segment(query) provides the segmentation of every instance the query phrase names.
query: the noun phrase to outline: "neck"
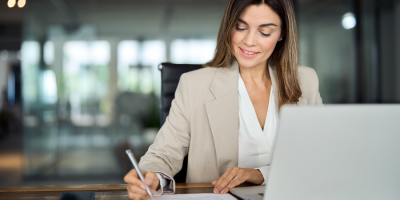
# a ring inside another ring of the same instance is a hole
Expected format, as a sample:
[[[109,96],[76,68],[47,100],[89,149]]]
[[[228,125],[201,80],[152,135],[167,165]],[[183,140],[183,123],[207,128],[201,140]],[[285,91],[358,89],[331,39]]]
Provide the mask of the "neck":
[[[244,82],[261,83],[270,82],[271,80],[268,68],[267,63],[266,63],[251,67],[242,67],[239,63],[239,72]]]

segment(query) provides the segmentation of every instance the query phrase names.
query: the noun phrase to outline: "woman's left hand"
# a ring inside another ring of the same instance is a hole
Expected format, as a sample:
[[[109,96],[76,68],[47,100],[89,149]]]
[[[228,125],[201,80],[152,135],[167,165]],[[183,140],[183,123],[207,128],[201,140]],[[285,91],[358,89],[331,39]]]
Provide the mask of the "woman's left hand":
[[[262,174],[259,169],[243,168],[235,167],[231,168],[231,167],[227,169],[227,170],[219,179],[212,182],[212,183],[215,187],[214,188],[214,193],[217,194],[225,194],[229,192],[229,188],[232,188],[245,182],[249,182],[255,184],[261,184],[264,182],[264,178]]]

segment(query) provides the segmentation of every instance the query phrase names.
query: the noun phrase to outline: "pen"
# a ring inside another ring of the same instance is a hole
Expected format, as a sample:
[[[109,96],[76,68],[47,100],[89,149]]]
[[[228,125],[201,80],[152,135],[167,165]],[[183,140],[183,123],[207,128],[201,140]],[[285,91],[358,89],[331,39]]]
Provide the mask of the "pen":
[[[144,183],[145,181],[144,177],[133,154],[131,150],[127,148],[126,153],[131,161],[141,181]],[[145,183],[146,189],[146,190],[148,194],[151,198],[153,200],[154,200],[153,197],[152,193],[149,187]]]

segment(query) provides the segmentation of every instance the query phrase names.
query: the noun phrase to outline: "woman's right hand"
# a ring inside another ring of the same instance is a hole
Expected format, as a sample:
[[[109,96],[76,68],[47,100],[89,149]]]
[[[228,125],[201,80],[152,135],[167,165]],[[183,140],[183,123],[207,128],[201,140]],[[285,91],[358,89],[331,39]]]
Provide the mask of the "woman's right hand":
[[[153,194],[160,188],[160,182],[155,172],[149,172],[142,170],[142,173],[145,178],[145,183],[142,182],[138,176],[138,175],[135,169],[132,169],[129,173],[128,172],[124,178],[124,182],[128,183],[127,189],[129,198],[133,200],[140,200],[150,198],[146,191],[146,186],[147,184],[150,188]]]

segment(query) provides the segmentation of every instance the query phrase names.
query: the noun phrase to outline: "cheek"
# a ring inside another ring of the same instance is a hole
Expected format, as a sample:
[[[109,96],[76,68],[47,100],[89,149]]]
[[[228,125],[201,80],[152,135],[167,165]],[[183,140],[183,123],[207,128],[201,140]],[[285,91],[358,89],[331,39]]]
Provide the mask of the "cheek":
[[[237,45],[242,41],[242,37],[241,34],[237,31],[233,31],[231,41],[232,39],[232,43],[233,45]]]
[[[274,40],[269,40],[267,41],[262,42],[261,41],[260,46],[263,51],[264,52],[268,52],[268,53],[273,51],[278,41]]]

